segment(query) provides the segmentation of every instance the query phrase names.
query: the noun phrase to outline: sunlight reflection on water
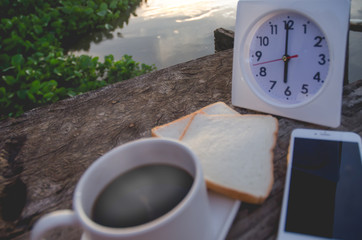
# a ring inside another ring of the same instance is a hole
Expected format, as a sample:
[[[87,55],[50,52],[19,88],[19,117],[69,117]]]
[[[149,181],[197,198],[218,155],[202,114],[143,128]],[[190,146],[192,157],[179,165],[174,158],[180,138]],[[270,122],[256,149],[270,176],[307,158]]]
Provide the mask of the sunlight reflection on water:
[[[88,54],[94,56],[99,56],[101,60],[106,55],[113,54],[115,59],[119,59],[125,54],[132,55],[134,60],[148,64],[155,64],[158,69],[163,68],[214,53],[214,44],[213,31],[221,27],[235,31],[235,24],[237,0],[185,0],[181,1],[159,0],[147,0],[147,2],[142,2],[141,6],[137,8],[136,12],[137,16],[132,16],[129,21],[122,29],[118,28],[111,32],[113,38],[109,39],[105,39],[98,43],[91,42],[89,50],[72,51],[75,55]],[[349,79],[353,81],[362,78],[362,33],[350,32]],[[352,0],[351,18],[358,18],[362,19],[362,0]]]
[[[211,17],[219,12],[223,12],[223,16],[228,17],[235,15],[236,0],[226,1],[216,1],[188,0],[180,2],[174,2],[167,0],[152,0],[147,3],[147,7],[142,7],[140,10],[140,15],[142,15],[143,19],[146,20],[157,18],[166,18],[177,17],[176,22],[180,23],[180,22],[200,20],[201,19]]]
[[[158,0],[150,0],[143,2],[136,12],[137,16],[133,16],[129,19],[129,23],[121,29],[119,28],[114,31],[112,39],[105,39],[99,43],[92,42],[88,51],[73,51],[75,55],[87,54],[100,57],[100,59],[109,54],[113,54],[115,59],[119,59],[125,54],[132,55],[135,60],[141,62],[148,64],[155,64],[158,69],[163,68],[213,53],[214,49],[213,31],[217,28],[222,27],[229,29],[234,29],[236,13],[236,8],[237,0],[186,0],[180,1]]]

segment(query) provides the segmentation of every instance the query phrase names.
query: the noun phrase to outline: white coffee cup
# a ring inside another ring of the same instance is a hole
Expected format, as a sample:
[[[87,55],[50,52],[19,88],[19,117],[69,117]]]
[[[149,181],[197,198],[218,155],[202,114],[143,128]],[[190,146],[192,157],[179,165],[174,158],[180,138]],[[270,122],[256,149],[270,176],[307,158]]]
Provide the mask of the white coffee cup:
[[[31,234],[31,240],[41,239],[47,231],[60,226],[70,226],[79,225],[83,230],[83,234],[82,239],[102,239],[106,240],[121,239],[135,240],[148,239],[166,240],[170,239],[189,240],[203,240],[210,239],[210,214],[208,197],[200,162],[195,155],[188,147],[181,143],[170,139],[146,138],[127,143],[112,150],[94,162],[85,172],[80,179],[76,187],[73,198],[73,210],[59,210],[45,215],[36,222]],[[114,179],[121,174],[136,167],[151,163],[158,164],[167,164],[182,168],[192,175],[194,179],[190,190],[177,206],[162,216],[152,221],[137,226],[124,228],[114,228],[103,226],[94,222],[90,217],[93,205],[99,193]]]

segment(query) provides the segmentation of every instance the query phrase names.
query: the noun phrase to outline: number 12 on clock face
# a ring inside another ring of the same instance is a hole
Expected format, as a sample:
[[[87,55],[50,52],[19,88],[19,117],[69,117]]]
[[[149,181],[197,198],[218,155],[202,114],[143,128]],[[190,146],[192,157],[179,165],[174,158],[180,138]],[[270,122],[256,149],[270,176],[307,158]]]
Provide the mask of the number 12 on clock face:
[[[264,18],[259,26],[253,34],[250,44],[249,57],[250,69],[256,84],[256,88],[263,92],[270,100],[280,104],[295,105],[311,100],[323,87],[329,71],[330,59],[328,43],[326,38],[323,32],[315,22],[306,16],[296,12],[290,11],[286,12],[280,12]]]

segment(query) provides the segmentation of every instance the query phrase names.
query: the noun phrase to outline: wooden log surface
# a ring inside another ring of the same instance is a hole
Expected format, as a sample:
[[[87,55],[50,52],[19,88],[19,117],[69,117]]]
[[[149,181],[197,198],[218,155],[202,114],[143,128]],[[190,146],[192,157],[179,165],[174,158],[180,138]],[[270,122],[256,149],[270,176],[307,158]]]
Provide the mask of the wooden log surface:
[[[73,191],[78,180],[89,165],[99,157],[114,147],[133,140],[151,136],[150,130],[155,126],[169,122],[214,102],[222,101],[231,106],[232,49],[218,53],[141,76],[47,106],[35,109],[16,119],[8,119],[0,122],[0,239],[28,239],[33,224],[44,214],[55,210],[71,208]],[[287,150],[291,131],[298,127],[327,129],[328,128],[279,117],[279,133],[274,159],[274,172],[275,182],[270,196],[263,205],[242,204],[228,234],[227,239],[272,239],[276,237],[285,176]],[[358,81],[344,87],[343,110],[342,123],[338,130],[354,131],[362,137],[362,81]],[[53,230],[49,235],[49,239],[79,239],[81,232],[77,227]],[[234,108],[241,113],[255,113],[246,109]]]
[[[362,19],[351,19],[350,22],[350,29],[351,31],[362,32]]]
[[[232,49],[234,45],[234,38],[235,34],[234,31],[222,28],[217,28],[219,29],[214,30],[214,44],[215,52],[224,51],[222,50]]]
[[[227,29],[223,28],[219,28],[215,30],[214,31],[214,42],[215,52],[221,51],[233,48],[234,42],[234,35],[235,35],[234,31]],[[361,32],[362,32],[362,19],[350,19],[349,28],[350,31]]]

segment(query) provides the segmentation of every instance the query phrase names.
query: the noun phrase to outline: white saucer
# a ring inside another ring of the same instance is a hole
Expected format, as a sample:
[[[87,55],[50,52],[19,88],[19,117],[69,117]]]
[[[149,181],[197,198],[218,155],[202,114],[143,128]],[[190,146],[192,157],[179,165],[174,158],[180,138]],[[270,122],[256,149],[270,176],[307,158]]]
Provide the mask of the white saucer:
[[[209,202],[212,218],[211,222],[212,226],[209,228],[211,229],[213,238],[208,240],[224,240],[232,223],[240,206],[241,202],[237,200],[231,199],[219,194],[212,191],[208,191]],[[84,233],[80,240],[88,240]]]
[[[231,199],[219,194],[212,191],[208,191],[209,201],[212,218],[212,226],[211,228],[213,232],[212,236],[214,240],[223,240],[226,236],[233,221],[240,206],[241,202],[237,200]]]

